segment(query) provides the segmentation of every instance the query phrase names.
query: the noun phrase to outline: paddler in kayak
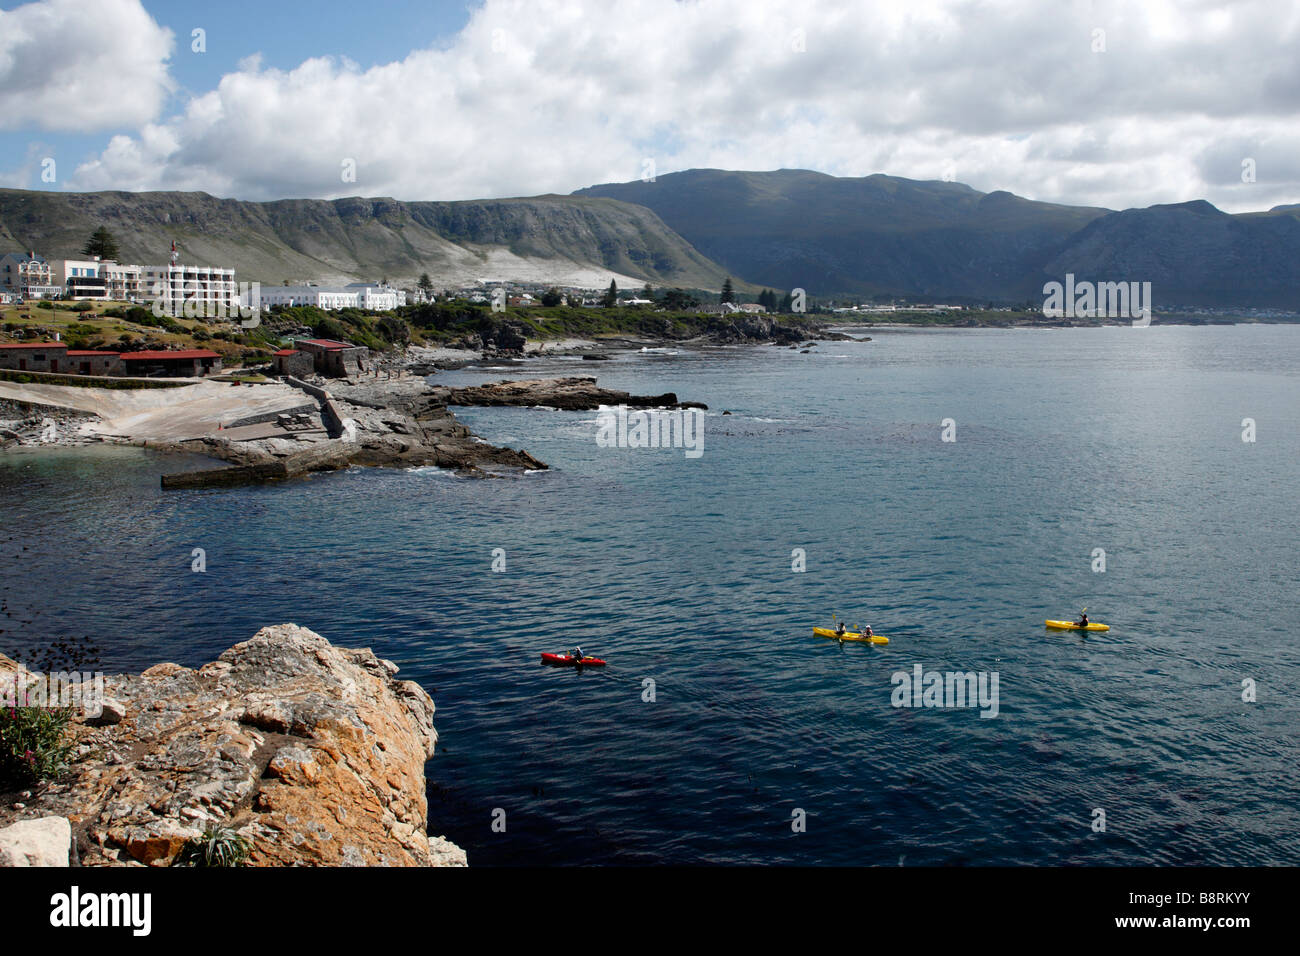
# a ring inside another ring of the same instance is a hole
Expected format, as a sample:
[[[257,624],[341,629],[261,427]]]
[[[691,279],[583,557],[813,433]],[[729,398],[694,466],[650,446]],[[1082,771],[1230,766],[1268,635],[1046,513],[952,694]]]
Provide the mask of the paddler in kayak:
[[[1076,626],[1086,630],[1089,622],[1085,607],[1081,612],[1081,617],[1079,621],[1075,622]]]
[[[570,651],[570,655],[575,664],[580,665],[584,658],[584,653],[580,647],[576,647]]]
[[[836,632],[837,636],[842,638],[846,632],[846,628],[843,621],[839,621],[837,625]]]

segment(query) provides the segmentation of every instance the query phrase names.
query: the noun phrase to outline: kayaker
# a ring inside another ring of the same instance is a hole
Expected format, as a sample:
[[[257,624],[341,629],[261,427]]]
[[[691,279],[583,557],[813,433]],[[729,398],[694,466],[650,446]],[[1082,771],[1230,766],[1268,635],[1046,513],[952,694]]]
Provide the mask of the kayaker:
[[[1085,628],[1089,625],[1089,620],[1085,610],[1081,612],[1081,619],[1075,623],[1079,628]]]
[[[584,658],[584,653],[580,647],[576,647],[570,651],[570,656],[576,664],[581,664]]]
[[[840,621],[837,625],[836,632],[837,636],[843,636],[846,632],[846,628],[844,622]]]
[[[869,638],[873,636],[873,631],[870,625],[868,625],[861,629],[862,636]]]

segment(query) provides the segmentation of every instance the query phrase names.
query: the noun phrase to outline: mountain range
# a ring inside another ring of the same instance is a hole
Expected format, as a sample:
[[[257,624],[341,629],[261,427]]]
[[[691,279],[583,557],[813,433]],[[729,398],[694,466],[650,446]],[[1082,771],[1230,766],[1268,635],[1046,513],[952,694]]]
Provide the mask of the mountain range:
[[[754,172],[696,169],[639,181],[591,186],[567,196],[448,202],[412,202],[383,198],[254,202],[216,198],[204,193],[55,192],[0,189],[0,250],[35,249],[49,258],[74,257],[94,229],[103,224],[118,238],[123,262],[162,263],[174,238],[184,261],[235,267],[238,278],[270,284],[308,280],[324,284],[382,277],[407,285],[427,271],[439,287],[500,279],[597,288],[615,278],[623,288],[642,284],[716,290],[729,275],[739,291],[804,289],[818,297],[1012,303],[1041,302],[1043,284],[1073,274],[1077,281],[1150,281],[1157,310],[1163,305],[1300,309],[1300,203],[1255,213],[1227,214],[1202,200],[1121,211],[1034,201],[1003,191],[984,193],[957,182],[919,181],[883,175],[847,179],[805,170]]]
[[[236,268],[236,279],[272,284],[310,280],[322,285],[384,278],[411,285],[426,271],[438,288],[500,279],[586,287],[605,287],[614,277],[622,288],[644,284],[718,289],[726,277],[725,268],[707,260],[646,208],[608,199],[560,196],[460,202],[403,202],[386,198],[307,199],[254,202],[217,198],[202,192],[55,192],[0,189],[0,251],[37,251],[48,259],[76,258],[94,229],[104,224],[117,241],[120,261],[144,264],[165,263],[175,239],[183,262]]]
[[[1120,211],[1037,202],[1002,191],[983,193],[956,182],[918,181],[883,175],[846,179],[804,170],[751,172],[692,170],[645,181],[592,186],[575,195],[611,197],[647,207],[702,253],[751,282],[781,288],[803,287],[815,294],[999,301],[1041,301],[1043,284],[1069,274],[1092,281],[1151,281],[1156,305],[1300,308],[1300,205],[1280,206],[1266,212],[1229,215],[1202,201]]]

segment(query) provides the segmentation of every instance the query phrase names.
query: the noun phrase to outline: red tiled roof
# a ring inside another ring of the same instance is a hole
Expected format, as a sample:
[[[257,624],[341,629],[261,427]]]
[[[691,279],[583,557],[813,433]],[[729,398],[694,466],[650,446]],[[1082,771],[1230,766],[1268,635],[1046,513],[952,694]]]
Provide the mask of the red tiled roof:
[[[299,354],[299,350],[286,348],[277,350],[274,354],[276,356],[287,356],[297,354]]]
[[[332,340],[320,339],[309,339],[307,340],[301,340],[303,343],[313,345],[331,350],[340,349],[356,348],[357,347],[349,343]]]
[[[220,358],[219,353],[213,351],[201,349],[191,349],[189,350],[163,351],[145,351],[120,354],[124,361],[151,361],[181,359],[188,360],[204,358]]]
[[[6,344],[0,346],[0,348],[7,349],[44,349],[59,348],[66,349],[68,344],[61,342],[43,342],[39,343]]]
[[[104,357],[116,357],[122,353],[103,350],[68,350],[67,355],[70,357],[74,356],[87,357],[101,356]]]

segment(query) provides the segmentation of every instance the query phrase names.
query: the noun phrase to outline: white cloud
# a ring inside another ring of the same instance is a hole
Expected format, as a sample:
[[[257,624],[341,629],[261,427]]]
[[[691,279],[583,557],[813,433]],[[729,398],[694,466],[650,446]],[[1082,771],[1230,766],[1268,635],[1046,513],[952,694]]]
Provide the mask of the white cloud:
[[[134,128],[157,117],[172,86],[166,67],[173,43],[173,32],[159,26],[136,0],[43,0],[0,13],[0,129],[74,130],[84,132],[123,127]]]
[[[980,190],[1004,188],[1033,198],[1118,207],[1205,198],[1234,210],[1300,199],[1292,132],[1300,109],[1300,9],[1283,0],[1215,4],[1114,2],[1060,7],[1036,2],[940,0],[864,5],[815,0],[791,3],[564,0],[486,0],[452,42],[370,69],[331,59],[311,59],[291,70],[265,69],[254,55],[173,118],[121,138],[75,174],[75,188],[184,188],[255,199],[297,196],[390,195],[405,199],[463,199],[564,192],[593,183],[636,179],[650,157],[659,173],[704,166],[746,169],[806,167],[844,176],[884,172],[920,179],[940,179],[946,170]],[[1247,188],[1222,172],[1244,150],[1259,161],[1258,181]],[[345,183],[340,174],[345,159],[356,160],[357,181]],[[1095,30],[1105,30],[1105,52],[1094,52]]]

